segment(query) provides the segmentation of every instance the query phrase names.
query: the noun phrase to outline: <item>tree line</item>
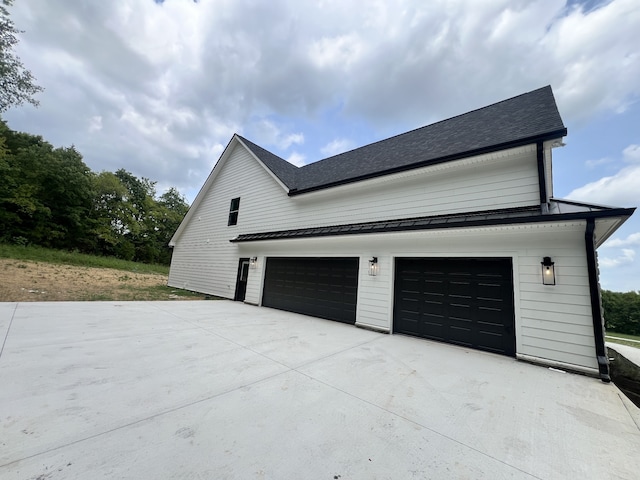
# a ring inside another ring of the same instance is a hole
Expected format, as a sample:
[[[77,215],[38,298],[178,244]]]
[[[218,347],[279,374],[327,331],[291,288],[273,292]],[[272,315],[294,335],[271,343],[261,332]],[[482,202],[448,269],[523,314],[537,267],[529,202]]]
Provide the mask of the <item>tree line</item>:
[[[189,208],[183,196],[174,187],[157,197],[156,183],[146,178],[139,178],[122,168],[113,173],[105,171],[93,173],[84,162],[82,156],[74,146],[55,148],[40,136],[13,131],[0,118],[0,243],[29,244],[115,257],[148,263],[169,264],[172,255],[168,243]]]
[[[624,293],[602,290],[602,300],[605,322],[605,328],[610,331],[633,335],[640,335],[640,293],[633,291]]]

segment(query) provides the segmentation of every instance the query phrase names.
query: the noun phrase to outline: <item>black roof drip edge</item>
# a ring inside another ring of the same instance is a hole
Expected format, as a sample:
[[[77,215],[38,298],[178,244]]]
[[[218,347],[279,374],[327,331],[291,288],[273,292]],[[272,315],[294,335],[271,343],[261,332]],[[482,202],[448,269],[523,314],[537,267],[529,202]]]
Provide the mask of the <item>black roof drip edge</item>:
[[[288,196],[294,196],[348,184],[355,183],[365,180],[416,169],[428,166],[436,165],[475,156],[491,153],[498,151],[546,141],[561,138],[567,135],[567,129],[564,128],[559,130],[541,135],[481,148],[475,150],[471,150],[437,158],[370,173],[365,175],[358,176],[301,189],[293,188],[288,192]]]
[[[270,240],[365,234],[409,231],[510,225],[519,224],[582,220],[612,217],[630,217],[636,208],[615,208],[598,211],[542,214],[538,205],[531,207],[525,207],[499,210],[471,212],[467,214],[446,215],[400,219],[395,219],[355,224],[336,225],[246,234],[242,234],[229,241],[233,243]]]

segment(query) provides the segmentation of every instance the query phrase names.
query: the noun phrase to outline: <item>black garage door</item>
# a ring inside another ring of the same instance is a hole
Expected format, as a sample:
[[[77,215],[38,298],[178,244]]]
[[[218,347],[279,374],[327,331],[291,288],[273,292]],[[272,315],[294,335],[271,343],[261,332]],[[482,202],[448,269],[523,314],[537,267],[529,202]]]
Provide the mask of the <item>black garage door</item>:
[[[398,258],[396,262],[394,317],[394,332],[408,334],[511,356],[515,356],[515,339],[512,270],[511,259],[429,258]]]
[[[274,257],[267,258],[262,305],[289,311],[352,324],[355,323],[359,258],[289,258]]]

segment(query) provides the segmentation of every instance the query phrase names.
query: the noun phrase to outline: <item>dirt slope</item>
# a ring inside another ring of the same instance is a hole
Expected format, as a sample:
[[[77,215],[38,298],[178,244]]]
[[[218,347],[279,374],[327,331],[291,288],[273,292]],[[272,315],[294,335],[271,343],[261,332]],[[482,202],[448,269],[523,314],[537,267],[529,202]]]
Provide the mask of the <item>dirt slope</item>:
[[[167,283],[167,276],[159,274],[140,274],[111,269],[82,267],[9,259],[0,259],[0,301],[22,302],[29,301],[72,301],[95,300],[159,300],[199,298],[178,296],[183,292],[164,288]]]

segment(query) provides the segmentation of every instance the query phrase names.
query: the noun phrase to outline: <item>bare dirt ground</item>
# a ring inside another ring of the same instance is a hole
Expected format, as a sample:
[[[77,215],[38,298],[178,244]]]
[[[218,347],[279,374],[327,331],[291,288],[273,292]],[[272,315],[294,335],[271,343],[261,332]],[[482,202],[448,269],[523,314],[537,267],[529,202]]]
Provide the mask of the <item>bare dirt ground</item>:
[[[112,269],[94,268],[10,259],[0,259],[0,301],[5,302],[52,301],[121,300],[142,300],[201,299],[205,296],[184,296],[186,292],[166,287],[167,275],[135,273]]]

